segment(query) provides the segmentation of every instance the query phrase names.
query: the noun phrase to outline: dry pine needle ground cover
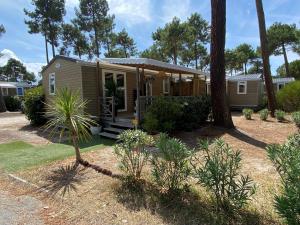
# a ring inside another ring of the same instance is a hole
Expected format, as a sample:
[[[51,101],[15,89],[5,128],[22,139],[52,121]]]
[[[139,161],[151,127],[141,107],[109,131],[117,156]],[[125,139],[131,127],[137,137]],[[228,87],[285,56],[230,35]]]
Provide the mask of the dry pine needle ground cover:
[[[156,191],[154,186],[149,184],[140,186],[128,187],[117,180],[98,174],[91,170],[81,168],[73,169],[72,164],[74,157],[63,161],[58,161],[49,165],[32,170],[20,172],[17,175],[51,191],[48,195],[38,193],[36,189],[24,190],[43,199],[50,208],[44,213],[49,224],[54,224],[53,220],[68,224],[145,224],[221,224],[214,211],[213,204],[206,192],[194,183],[189,192],[182,197],[174,197],[168,201]],[[231,222],[237,224],[282,224],[273,207],[273,194],[279,191],[279,181],[275,170],[268,158],[264,149],[267,144],[274,143],[283,143],[287,137],[298,131],[291,122],[279,123],[272,118],[265,122],[260,121],[259,117],[256,113],[251,121],[246,120],[239,114],[235,114],[233,118],[238,131],[228,131],[208,126],[192,132],[183,132],[176,135],[192,146],[196,146],[198,138],[206,138],[221,137],[225,140],[235,149],[241,149],[243,156],[243,171],[251,176],[257,184],[258,188],[253,200],[244,212],[241,212],[241,216]],[[98,164],[115,172],[119,172],[117,162],[112,149],[109,147],[104,149],[83,154],[84,158],[94,163]],[[147,170],[146,179],[151,181],[149,170]]]

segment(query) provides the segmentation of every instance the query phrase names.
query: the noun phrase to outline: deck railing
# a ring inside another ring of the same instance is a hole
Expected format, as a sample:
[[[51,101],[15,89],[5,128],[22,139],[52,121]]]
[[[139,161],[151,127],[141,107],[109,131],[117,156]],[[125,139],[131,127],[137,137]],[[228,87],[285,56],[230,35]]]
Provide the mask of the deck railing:
[[[111,97],[101,97],[100,99],[101,117],[106,118],[104,119],[113,120],[111,121],[115,122],[115,97],[113,96]]]

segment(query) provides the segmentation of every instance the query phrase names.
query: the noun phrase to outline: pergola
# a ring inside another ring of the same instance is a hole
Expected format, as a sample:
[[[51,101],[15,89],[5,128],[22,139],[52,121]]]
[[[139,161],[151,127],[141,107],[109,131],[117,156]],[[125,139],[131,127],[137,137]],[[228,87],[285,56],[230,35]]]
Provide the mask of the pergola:
[[[108,63],[122,65],[136,68],[136,75],[137,97],[137,109],[136,109],[138,124],[140,120],[140,69],[145,70],[150,70],[168,73],[172,75],[173,74],[179,74],[179,85],[181,86],[182,79],[182,75],[193,75],[195,79],[197,77],[201,77],[205,79],[206,81],[206,75],[202,72],[198,70],[178,65],[176,65],[152,59],[144,58],[106,58],[101,60]],[[181,87],[180,90],[181,92]]]

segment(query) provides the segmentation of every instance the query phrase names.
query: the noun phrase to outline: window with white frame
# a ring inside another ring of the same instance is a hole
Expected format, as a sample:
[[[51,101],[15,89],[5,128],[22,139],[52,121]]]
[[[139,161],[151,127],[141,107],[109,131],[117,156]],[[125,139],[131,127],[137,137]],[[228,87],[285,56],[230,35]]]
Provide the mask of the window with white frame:
[[[50,75],[49,73],[49,93],[50,95],[54,95],[55,93],[56,86],[55,81],[55,73],[51,73]]]
[[[247,81],[238,81],[237,88],[237,94],[247,94]]]
[[[171,78],[167,77],[163,79],[163,93],[165,94],[169,94],[170,92],[170,79]]]
[[[24,91],[23,87],[17,87],[17,95],[19,96],[23,96],[24,95]]]

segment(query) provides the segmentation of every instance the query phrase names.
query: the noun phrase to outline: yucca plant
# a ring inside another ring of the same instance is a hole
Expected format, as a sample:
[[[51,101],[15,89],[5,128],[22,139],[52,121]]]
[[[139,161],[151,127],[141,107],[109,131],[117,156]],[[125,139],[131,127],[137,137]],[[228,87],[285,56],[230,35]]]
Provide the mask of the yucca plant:
[[[47,105],[47,110],[46,115],[50,118],[46,124],[46,129],[51,130],[50,135],[52,136],[59,133],[60,138],[67,134],[75,150],[76,158],[76,162],[80,163],[82,160],[79,147],[79,140],[88,140],[91,136],[89,132],[90,125],[96,124],[84,111],[88,102],[83,100],[80,96],[78,91],[74,92],[67,88],[62,89],[57,91],[56,95],[49,105]]]

